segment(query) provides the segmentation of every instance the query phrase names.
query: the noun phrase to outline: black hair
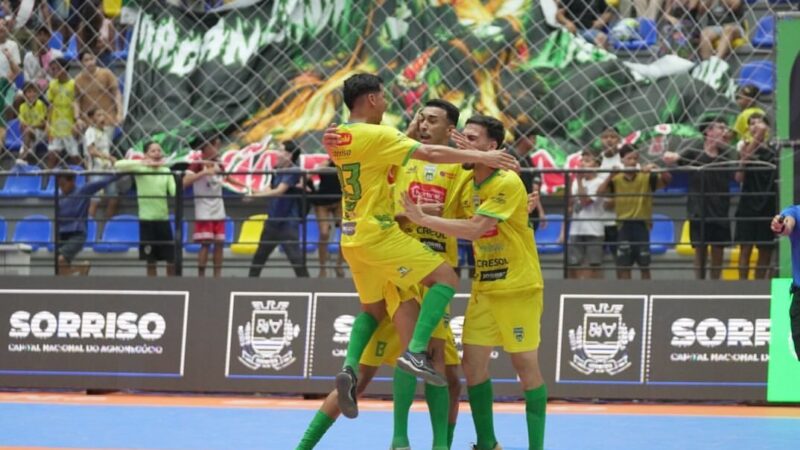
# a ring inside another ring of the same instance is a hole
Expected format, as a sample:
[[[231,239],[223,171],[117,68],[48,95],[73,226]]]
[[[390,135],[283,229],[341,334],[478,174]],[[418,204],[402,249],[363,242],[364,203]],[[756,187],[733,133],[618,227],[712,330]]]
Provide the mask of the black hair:
[[[75,181],[77,173],[73,171],[60,171],[62,172],[58,172],[56,176],[58,180]]]
[[[51,60],[50,64],[57,64],[62,68],[66,69],[68,66],[69,62],[66,58],[60,57],[61,58],[56,58],[52,60]]]
[[[78,60],[82,62],[84,56],[88,54],[93,55],[91,56],[96,56],[93,51],[89,50],[82,50],[79,54],[79,58]]]
[[[489,138],[495,141],[498,149],[501,147],[505,139],[505,129],[503,124],[498,119],[484,115],[474,115],[467,120],[466,124],[473,124],[481,126],[485,128]]]
[[[707,129],[714,124],[722,124],[728,127],[728,122],[724,118],[717,116],[718,117],[713,117],[705,120],[700,124],[698,128],[701,134],[705,135]]]
[[[596,153],[590,148],[586,148],[581,151],[581,156],[584,157],[590,157],[593,162],[598,165],[600,165],[600,161]]]
[[[302,152],[296,141],[292,140],[287,140],[282,142],[284,148],[286,152],[290,154],[290,158],[292,163],[296,165]]]
[[[200,149],[206,145],[206,144],[210,144],[219,139],[220,140],[222,139],[221,135],[218,131],[214,130],[210,130],[208,131],[202,132],[195,136],[191,142],[191,146],[196,149]]]
[[[36,90],[38,89],[35,83],[28,81],[29,82],[25,82],[23,86],[23,93],[26,92],[27,92],[30,90]]]
[[[447,118],[451,125],[455,126],[458,124],[460,113],[457,107],[452,103],[442,99],[430,99],[425,104],[426,107],[433,107],[441,109],[446,112]]]
[[[769,126],[771,125],[769,118],[764,114],[759,113],[755,113],[751,115],[748,118],[747,124],[750,125],[750,121],[754,119],[760,119],[765,122],[766,125]]]
[[[514,130],[514,136],[515,142],[525,137],[530,137],[543,136],[544,134],[540,128],[537,124],[528,124],[524,125],[518,125]]]
[[[635,147],[629,144],[623,144],[619,149],[618,153],[620,157],[620,158],[624,158],[627,155],[633,152],[637,151]]]
[[[621,135],[620,131],[617,126],[613,125],[607,125],[601,134],[603,134],[608,131],[612,131],[618,135],[618,136],[622,136]]]
[[[358,98],[364,95],[377,92],[381,92],[383,88],[383,81],[377,75],[365,73],[360,73],[352,76],[345,80],[343,90],[343,96],[344,102],[348,109],[352,110]]]
[[[154,144],[158,144],[157,143],[156,141],[148,141],[144,144],[143,148],[143,152],[145,153],[149,150],[147,149]]]
[[[91,108],[87,113],[87,117],[94,118],[95,114],[100,110],[97,108]]]

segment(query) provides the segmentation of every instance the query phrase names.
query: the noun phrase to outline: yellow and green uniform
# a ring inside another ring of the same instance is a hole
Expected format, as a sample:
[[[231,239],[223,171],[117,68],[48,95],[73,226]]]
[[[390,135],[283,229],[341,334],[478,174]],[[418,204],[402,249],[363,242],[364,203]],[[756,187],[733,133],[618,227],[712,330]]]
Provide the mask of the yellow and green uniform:
[[[49,121],[49,134],[51,138],[67,138],[72,137],[74,125],[76,120],[73,105],[75,101],[75,81],[71,79],[62,84],[57,78],[50,81],[46,96],[51,105]]]
[[[502,345],[506,351],[511,353],[535,350],[540,342],[540,321],[543,305],[543,284],[538,255],[528,218],[526,190],[518,175],[510,171],[496,170],[482,182],[473,186],[462,199],[462,207],[468,216],[481,215],[497,219],[499,223],[473,243],[476,266],[464,327],[463,342],[467,344],[490,346]]]
[[[337,167],[342,188],[342,252],[350,267],[355,285],[362,303],[375,303],[384,299],[384,290],[387,280],[403,291],[417,285],[429,274],[444,262],[440,256],[421,243],[402,232],[394,218],[395,208],[387,178],[393,167],[404,166],[420,144],[397,130],[387,126],[359,123],[340,125],[336,131],[340,136],[339,144],[330,154]]]
[[[47,116],[47,109],[44,103],[41,99],[37,99],[32,105],[27,102],[25,102],[20,105],[19,118],[21,124],[29,127],[38,128],[43,126]]]

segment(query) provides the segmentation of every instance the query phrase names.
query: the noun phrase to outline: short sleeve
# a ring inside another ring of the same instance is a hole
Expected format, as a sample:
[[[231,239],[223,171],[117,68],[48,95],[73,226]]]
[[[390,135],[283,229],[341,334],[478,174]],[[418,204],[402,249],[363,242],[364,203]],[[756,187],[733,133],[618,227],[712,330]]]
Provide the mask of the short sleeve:
[[[524,201],[525,193],[524,187],[517,177],[506,176],[495,180],[488,186],[489,190],[489,194],[478,208],[476,214],[494,218],[500,221],[504,221],[510,218],[521,201]]]
[[[411,157],[413,153],[421,144],[415,140],[408,137],[406,134],[388,126],[379,126],[375,137],[376,139],[375,148],[380,149],[381,160],[389,162],[394,165],[403,166]]]

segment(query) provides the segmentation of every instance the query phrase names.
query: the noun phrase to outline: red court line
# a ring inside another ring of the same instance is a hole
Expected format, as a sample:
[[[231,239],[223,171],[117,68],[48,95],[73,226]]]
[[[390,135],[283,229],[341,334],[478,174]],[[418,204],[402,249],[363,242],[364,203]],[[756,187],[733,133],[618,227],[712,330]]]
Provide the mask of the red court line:
[[[138,394],[85,395],[80,393],[0,393],[0,403],[119,406],[176,407],[294,409],[315,410],[321,405],[321,400],[305,400],[298,398],[262,398],[226,396],[181,396]],[[686,416],[792,418],[800,419],[800,408],[763,406],[692,405],[638,404],[610,404],[606,405],[551,402],[548,406],[548,414],[588,414]],[[359,402],[360,409],[367,411],[391,411],[392,403],[386,400],[365,399]],[[523,413],[525,408],[524,402],[496,403],[494,409],[497,413]],[[417,411],[426,410],[425,402],[417,401],[412,409]],[[463,410],[468,411],[470,406],[466,403],[462,403]]]

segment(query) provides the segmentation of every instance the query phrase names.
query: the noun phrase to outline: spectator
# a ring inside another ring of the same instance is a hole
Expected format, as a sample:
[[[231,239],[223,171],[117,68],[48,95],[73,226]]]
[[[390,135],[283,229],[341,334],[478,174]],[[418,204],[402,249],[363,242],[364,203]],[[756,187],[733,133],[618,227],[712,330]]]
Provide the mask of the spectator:
[[[9,31],[5,19],[0,19],[0,111],[4,110],[7,105],[6,101],[9,97],[9,93],[15,92],[14,81],[19,73],[20,74],[21,57],[18,43],[9,37]],[[4,121],[0,116],[0,125],[4,126]]]
[[[695,251],[694,266],[697,279],[705,279],[708,255],[707,244],[711,246],[711,255],[710,278],[715,280],[720,279],[724,247],[731,241],[729,214],[730,201],[729,188],[732,177],[730,172],[718,167],[705,167],[710,165],[719,166],[730,161],[726,153],[726,136],[729,130],[726,122],[720,118],[715,118],[701,125],[700,130],[704,136],[703,149],[690,148],[679,154],[674,152],[665,152],[663,159],[666,164],[673,165],[690,166],[699,169],[689,173],[689,183],[687,209],[690,226],[690,240]]]
[[[25,81],[35,83],[39,90],[39,94],[44,94],[52,77],[45,69],[50,67],[51,61],[63,57],[63,53],[59,50],[50,48],[49,43],[51,36],[50,30],[44,26],[40,26],[37,30],[33,41],[32,50],[26,52],[23,61],[23,70]]]
[[[748,142],[753,139],[749,132],[749,117],[757,113],[765,117],[766,112],[755,104],[759,94],[759,89],[753,85],[744,85],[739,88],[736,97],[736,104],[740,107],[741,111],[734,124],[734,129],[738,139]],[[765,139],[768,140],[768,133]]]
[[[76,175],[73,171],[57,175],[57,182],[60,193],[58,203],[58,271],[58,275],[72,275],[76,273],[83,275],[88,275],[90,268],[89,262],[74,265],[74,259],[82,249],[87,239],[86,224],[90,199],[92,195],[114,181],[118,177],[111,175],[88,183],[76,189]]]
[[[537,131],[534,127],[517,134],[514,145],[509,148],[508,152],[518,160],[521,170],[519,175],[525,186],[527,195],[535,192],[540,197],[542,181],[541,175],[537,172],[533,171],[534,167],[530,159],[530,153],[535,150]],[[541,226],[546,228],[546,215],[541,201],[537,201],[536,206],[529,215],[530,221],[535,232]]]
[[[341,188],[335,166],[330,158],[323,166],[329,170],[319,174],[320,178],[319,185],[310,200],[313,205],[319,229],[319,243],[318,247],[320,268],[319,277],[324,279],[327,275],[328,245],[334,226],[340,226],[341,210]],[[338,253],[335,270],[336,276],[340,278],[344,276],[343,263],[343,257],[340,249]]]
[[[670,52],[687,59],[694,59],[694,46],[698,43],[700,36],[700,19],[707,9],[704,2],[700,0],[665,0],[663,18],[664,25],[660,33],[664,38],[662,53]]]
[[[770,266],[775,245],[774,236],[769,227],[769,223],[777,204],[777,154],[766,142],[769,126],[766,116],[759,114],[754,114],[749,117],[751,141],[740,141],[740,166],[743,170],[736,173],[736,180],[741,183],[742,194],[735,214],[736,218],[735,241],[740,244],[739,277],[743,280],[748,279],[750,257],[754,244],[758,249],[758,259],[755,274],[756,279],[770,278]]]
[[[744,9],[744,2],[740,0],[717,0],[714,5],[707,13],[709,26],[701,30],[698,52],[701,59],[706,60],[712,56],[716,56],[721,59],[725,59],[728,55],[741,41],[737,41],[746,35],[742,26]]]
[[[618,152],[619,146],[621,141],[621,137],[618,131],[615,127],[609,126],[600,134],[601,148],[601,163],[600,167],[601,171],[599,176],[603,181],[610,176],[610,171],[615,168],[622,167],[622,162]],[[614,260],[616,261],[617,252],[618,230],[615,219],[613,199],[606,197],[603,201],[605,207],[602,216],[604,223],[604,240],[606,248],[609,250]]]
[[[144,160],[120,160],[115,163],[116,170],[134,172],[138,199],[138,214],[140,222],[140,260],[147,260],[147,276],[157,276],[157,261],[165,261],[167,276],[175,276],[175,245],[172,229],[169,218],[168,196],[174,196],[176,187],[174,178],[166,164],[161,146],[155,142],[147,142],[144,147]]]
[[[117,78],[109,69],[98,67],[95,55],[89,51],[85,51],[80,54],[80,58],[83,68],[76,78],[75,83],[76,94],[81,118],[85,119],[85,115],[91,110],[96,109],[102,110],[107,114],[111,121],[110,125],[117,125],[122,122],[122,99]]]
[[[84,145],[87,157],[87,167],[94,171],[111,171],[117,160],[111,153],[111,141],[114,129],[109,124],[108,117],[103,110],[96,109],[89,112],[88,117],[89,124],[84,136]],[[110,183],[104,190],[103,194],[107,201],[105,217],[109,219],[116,214],[119,202],[119,190],[116,183]],[[94,198],[89,209],[89,216],[95,218],[101,199]],[[91,175],[92,179],[100,178],[104,175]]]
[[[656,21],[658,18],[661,11],[662,4],[662,0],[632,0],[633,6],[635,10],[637,17],[642,18],[647,18],[651,20]]]
[[[48,126],[48,135],[49,139],[47,163],[47,167],[52,168],[58,165],[61,152],[65,150],[69,164],[77,165],[81,163],[81,157],[78,146],[73,134],[83,127],[83,122],[79,119],[78,106],[75,100],[75,80],[70,79],[66,70],[68,63],[65,59],[59,58],[51,62],[50,68],[55,77],[50,83],[47,92],[47,99],[50,104]]]
[[[26,83],[23,90],[25,100],[20,106],[18,116],[23,136],[23,147],[19,156],[20,160],[34,162],[36,155],[36,148],[43,143],[47,143],[46,123],[47,113],[47,108],[44,103],[39,97],[39,92],[37,86],[32,83]]]
[[[623,145],[619,153],[622,159],[624,172],[612,174],[605,181],[598,191],[602,193],[610,192],[615,195],[614,203],[618,229],[619,244],[617,257],[618,279],[631,279],[631,269],[636,262],[641,272],[641,279],[651,279],[650,266],[650,230],[652,226],[653,192],[667,185],[671,179],[669,172],[663,172],[659,175],[651,172],[657,167],[653,164],[646,165],[639,170],[639,152],[629,145]]]
[[[604,225],[602,219],[605,209],[604,200],[597,196],[598,190],[603,183],[605,178],[592,171],[577,173],[571,189],[572,199],[569,209],[569,213],[572,219],[569,230],[568,262],[570,266],[569,278],[588,279],[603,279],[603,273],[601,269],[603,257]],[[597,170],[600,164],[598,158],[589,150],[583,150],[581,157],[580,168]],[[562,240],[564,231],[562,226]]]
[[[248,277],[259,277],[262,269],[277,245],[281,245],[294,270],[297,277],[309,277],[304,258],[304,250],[300,248],[299,241],[298,226],[302,216],[300,203],[296,197],[299,192],[297,186],[301,179],[301,174],[296,165],[301,151],[297,148],[290,154],[284,146],[284,151],[280,152],[276,165],[276,172],[271,178],[270,187],[264,190],[251,193],[250,197],[272,197],[268,209],[268,219],[265,223],[257,250],[253,258]]]
[[[602,48],[608,48],[608,40],[607,36],[603,30],[610,25],[616,15],[614,9],[610,7],[605,0],[558,0],[558,9],[556,15],[556,20],[567,29],[570,33],[578,35],[579,34],[588,41]]]
[[[221,138],[214,132],[203,135],[198,142],[202,160],[194,163],[189,167],[183,180],[183,188],[193,187],[195,220],[194,227],[193,240],[201,245],[198,255],[198,276],[204,277],[207,264],[209,251],[213,243],[213,255],[214,277],[220,277],[222,273],[223,255],[225,240],[225,232],[226,212],[222,192],[223,176],[219,174],[225,170],[219,160],[219,151],[221,147]]]

